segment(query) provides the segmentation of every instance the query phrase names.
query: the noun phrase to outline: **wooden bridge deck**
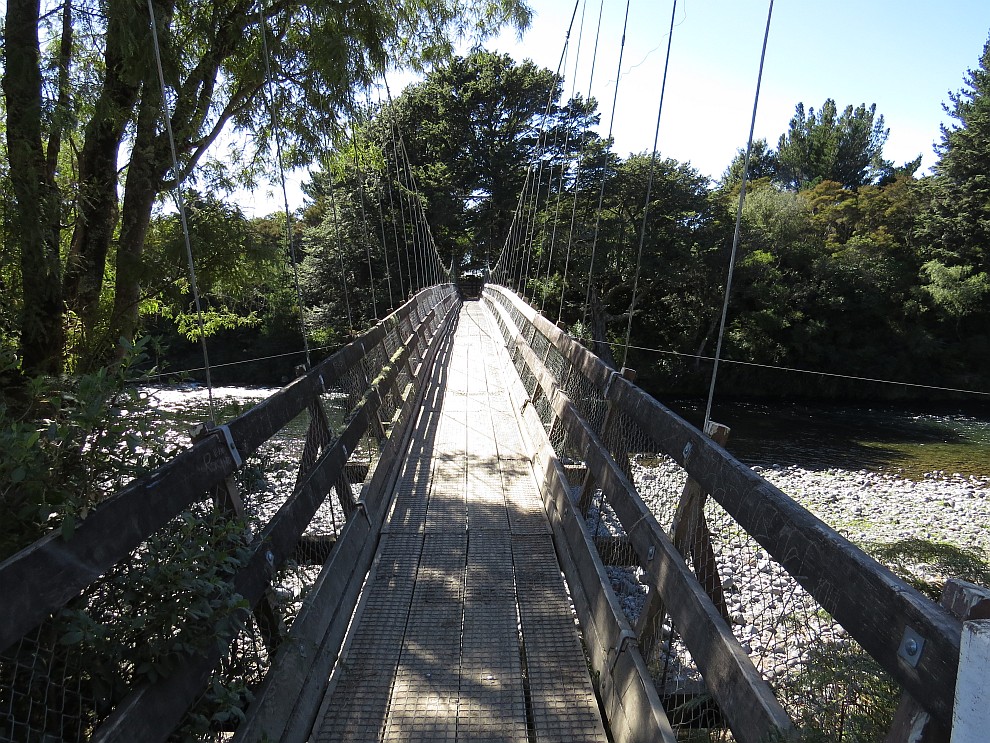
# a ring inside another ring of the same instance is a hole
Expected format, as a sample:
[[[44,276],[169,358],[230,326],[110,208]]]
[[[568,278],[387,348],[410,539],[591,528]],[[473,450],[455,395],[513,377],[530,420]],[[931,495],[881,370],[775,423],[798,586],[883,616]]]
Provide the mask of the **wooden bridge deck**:
[[[322,743],[341,741],[606,741],[603,724],[552,541],[551,531],[496,358],[497,334],[479,302],[466,302],[453,337],[437,365],[393,497],[374,564],[310,740]]]

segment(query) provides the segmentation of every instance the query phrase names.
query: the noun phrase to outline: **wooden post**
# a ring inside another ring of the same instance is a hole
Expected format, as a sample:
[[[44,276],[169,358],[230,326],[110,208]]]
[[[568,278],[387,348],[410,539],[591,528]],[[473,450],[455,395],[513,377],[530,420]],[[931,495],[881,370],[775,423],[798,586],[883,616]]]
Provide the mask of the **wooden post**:
[[[306,439],[293,491],[298,490],[300,485],[313,466],[320,454],[335,438],[328,418],[318,394],[309,405],[310,423],[307,430]],[[334,485],[345,519],[349,519],[354,511],[355,506],[345,469],[341,471],[341,476]],[[305,368],[297,367],[297,373],[305,373]]]
[[[951,743],[978,743],[985,740],[990,730],[990,694],[987,687],[987,670],[990,665],[990,619],[964,621],[961,641],[959,666],[956,685],[951,737]]]
[[[953,728],[951,732],[935,722],[909,694],[903,693],[885,743],[950,743],[957,743],[982,741],[986,739],[990,718],[986,682],[987,655],[990,651],[990,645],[984,644],[980,650],[980,642],[990,642],[990,629],[985,629],[980,637],[978,624],[986,623],[977,620],[990,620],[990,589],[951,577],[945,584],[939,603],[952,614],[963,621],[963,646],[967,640],[967,625],[973,625],[976,633],[970,637],[975,643],[967,660],[982,663],[964,670],[964,655],[967,651],[961,647],[956,689],[955,708],[953,714]],[[965,685],[975,681],[976,686],[960,690],[960,681]],[[982,704],[976,704],[974,695],[982,695]],[[979,660],[982,651],[984,660]],[[957,725],[962,725],[957,733]]]
[[[277,608],[274,594],[269,585],[253,610],[264,644],[269,653],[274,652],[286,635],[285,625]],[[233,475],[225,477],[211,492],[215,509],[229,518],[234,518],[246,523],[246,511],[235,479]],[[195,428],[191,438],[194,443],[208,436],[216,434],[220,432],[211,422]]]
[[[688,476],[670,528],[673,544],[686,560],[691,560],[699,583],[722,617],[731,625],[729,614],[722,589],[718,568],[711,542],[711,535],[704,514],[704,507],[708,495],[699,483]],[[654,592],[641,612],[637,625],[640,646],[647,650],[652,649],[658,639],[664,608],[659,596]],[[709,422],[704,432],[723,448],[728,440],[730,428],[722,424]]]

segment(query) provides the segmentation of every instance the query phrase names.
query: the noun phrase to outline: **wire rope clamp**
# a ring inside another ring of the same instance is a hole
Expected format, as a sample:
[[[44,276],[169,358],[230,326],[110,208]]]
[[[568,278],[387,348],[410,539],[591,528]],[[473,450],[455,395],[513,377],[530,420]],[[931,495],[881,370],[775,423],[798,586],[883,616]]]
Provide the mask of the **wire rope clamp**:
[[[227,449],[230,454],[236,469],[239,469],[243,465],[243,460],[236,446],[228,425],[224,424],[218,426],[212,422],[207,422],[194,427],[191,434],[191,438],[194,443],[198,442],[213,434],[222,434]]]

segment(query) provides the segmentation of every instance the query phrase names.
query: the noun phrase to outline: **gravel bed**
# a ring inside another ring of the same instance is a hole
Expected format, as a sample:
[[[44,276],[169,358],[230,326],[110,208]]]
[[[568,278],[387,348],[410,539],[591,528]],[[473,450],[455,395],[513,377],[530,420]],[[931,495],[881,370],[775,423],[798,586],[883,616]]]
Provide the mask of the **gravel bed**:
[[[965,477],[954,473],[931,472],[918,482],[883,473],[835,469],[813,470],[775,465],[753,469],[857,545],[895,542],[910,538],[944,542],[990,555],[990,477]],[[707,510],[722,589],[733,631],[745,650],[788,705],[788,679],[800,673],[811,651],[827,642],[840,647],[852,641],[817,604],[759,545],[745,535],[721,508],[710,504]],[[672,460],[638,458],[632,462],[633,481],[663,527],[667,529],[684,482],[684,472]],[[671,630],[669,619],[664,626],[665,641],[647,661],[658,675],[662,675],[668,690],[697,687],[700,678],[687,650]],[[607,567],[608,576],[627,617],[634,625],[646,601],[648,590],[641,568]],[[587,520],[593,534],[610,537],[623,532],[613,511],[596,496]]]

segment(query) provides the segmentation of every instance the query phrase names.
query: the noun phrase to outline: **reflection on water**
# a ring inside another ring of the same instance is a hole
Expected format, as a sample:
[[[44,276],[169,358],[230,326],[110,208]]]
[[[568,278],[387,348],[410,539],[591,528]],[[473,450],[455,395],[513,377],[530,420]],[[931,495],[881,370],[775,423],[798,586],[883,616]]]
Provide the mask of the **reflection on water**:
[[[795,465],[805,469],[820,470],[833,468],[895,473],[913,479],[922,479],[926,473],[938,472],[971,476],[990,476],[990,416],[969,414],[956,410],[935,412],[903,409],[851,406],[771,405],[748,403],[724,403],[714,406],[713,418],[733,429],[728,449],[742,461],[751,465]],[[703,417],[703,403],[672,403],[673,408],[695,424]]]

